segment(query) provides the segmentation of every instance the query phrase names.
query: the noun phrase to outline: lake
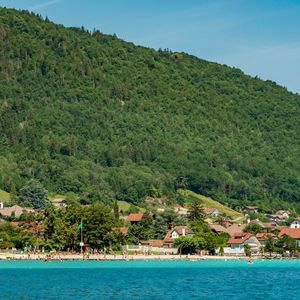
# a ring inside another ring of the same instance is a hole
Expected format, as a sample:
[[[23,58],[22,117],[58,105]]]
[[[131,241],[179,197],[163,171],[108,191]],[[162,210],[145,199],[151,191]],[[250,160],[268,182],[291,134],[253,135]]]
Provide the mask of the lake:
[[[53,261],[48,263],[39,261],[0,261],[0,299],[132,299],[278,299],[300,299],[300,260],[262,261],[256,261],[251,265],[247,264],[247,260],[227,261],[205,260],[207,261],[97,261],[67,261],[63,262]]]

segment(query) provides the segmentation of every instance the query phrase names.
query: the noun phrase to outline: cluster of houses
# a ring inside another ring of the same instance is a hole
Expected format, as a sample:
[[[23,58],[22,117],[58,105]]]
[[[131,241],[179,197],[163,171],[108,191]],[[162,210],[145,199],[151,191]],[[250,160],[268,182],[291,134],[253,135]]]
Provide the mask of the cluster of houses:
[[[244,246],[248,245],[254,254],[260,252],[261,246],[265,245],[267,240],[270,236],[276,239],[285,236],[295,240],[297,246],[300,248],[300,217],[295,218],[288,226],[281,226],[277,223],[291,219],[291,213],[288,211],[280,210],[275,214],[267,214],[269,222],[262,222],[258,220],[253,220],[243,224],[236,224],[228,218],[222,219],[221,225],[217,219],[220,214],[219,210],[215,208],[204,208],[203,211],[207,218],[207,223],[211,230],[218,234],[227,233],[230,237],[227,243],[228,247],[224,248],[224,254],[230,255],[231,254],[239,255],[244,253]],[[186,226],[176,226],[169,230],[163,240],[156,240],[140,241],[143,246],[158,247],[169,249],[174,247],[174,240],[184,236],[193,237],[193,231]],[[0,202],[0,217],[20,217],[24,212],[35,213],[35,209],[21,207],[17,205],[10,207],[4,207],[3,202]],[[143,219],[144,213],[133,213],[124,218],[132,225],[137,224]],[[259,225],[263,232],[259,232],[255,235],[244,231],[247,225],[252,223]],[[177,214],[185,216],[189,214],[187,209],[179,205],[175,205],[174,210]],[[241,210],[246,214],[258,212],[258,207],[254,206],[246,206]],[[54,199],[53,204],[57,207],[62,208],[66,207],[65,199]],[[128,227],[122,227],[118,230],[124,235],[128,235]]]
[[[269,237],[278,238],[285,236],[295,240],[297,247],[300,247],[300,217],[294,219],[289,226],[279,226],[277,222],[280,220],[287,220],[292,215],[287,211],[278,211],[276,214],[276,219],[270,218],[270,222],[262,222],[258,220],[253,220],[243,224],[235,224],[231,219],[223,219],[221,225],[216,221],[210,221],[219,216],[219,211],[214,208],[205,208],[204,211],[208,219],[208,225],[212,231],[218,234],[225,233],[229,234],[229,239],[227,243],[227,247],[224,248],[224,255],[243,255],[245,245],[248,245],[253,253],[259,253]],[[140,241],[143,246],[159,247],[170,248],[174,247],[174,240],[180,237],[185,236],[193,237],[193,231],[186,226],[176,226],[169,230],[163,240],[156,240]],[[129,224],[137,224],[143,219],[143,213],[131,214],[124,218],[131,223]],[[258,224],[263,231],[256,234],[243,231],[250,224]],[[173,209],[180,215],[188,215],[188,210],[177,204]],[[243,209],[244,212],[257,212],[257,207],[249,206]],[[128,227],[123,227],[119,230],[125,235],[128,233]]]

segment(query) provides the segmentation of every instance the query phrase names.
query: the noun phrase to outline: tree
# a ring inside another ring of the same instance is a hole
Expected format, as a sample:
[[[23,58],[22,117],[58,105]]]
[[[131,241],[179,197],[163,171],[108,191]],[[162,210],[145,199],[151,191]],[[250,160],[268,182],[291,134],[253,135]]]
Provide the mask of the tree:
[[[244,232],[249,232],[255,235],[260,232],[262,232],[263,229],[262,228],[259,224],[253,223],[248,224],[244,229]]]
[[[111,209],[107,206],[100,202],[97,202],[91,206],[84,209],[82,218],[84,242],[89,243],[92,247],[100,249],[109,248],[114,244],[114,235],[118,234],[113,232],[113,228],[115,228],[117,224],[113,214],[111,213]]]
[[[251,248],[248,244],[245,244],[244,247],[244,252],[247,257],[251,257],[252,253]]]
[[[203,220],[205,216],[205,214],[203,208],[199,202],[195,200],[189,204],[188,217],[189,221],[196,221]]]
[[[157,213],[156,216],[155,220],[153,222],[152,227],[154,235],[155,238],[159,239],[163,239],[169,229],[170,230],[172,227],[182,225],[186,225],[186,220],[182,217],[177,214],[173,209],[169,208],[170,209],[166,208],[164,212],[160,213]]]
[[[34,208],[36,209],[45,208],[47,205],[47,192],[44,188],[41,183],[36,180],[31,179],[33,180],[28,181],[25,186],[21,189],[20,194],[20,201],[23,205],[27,205],[28,204]]]
[[[116,220],[119,220],[119,209],[117,200],[114,201],[113,213],[114,211],[114,216]]]
[[[270,258],[272,254],[272,253],[274,250],[275,249],[274,240],[272,236],[269,236],[266,241],[265,250],[265,251],[269,252]]]

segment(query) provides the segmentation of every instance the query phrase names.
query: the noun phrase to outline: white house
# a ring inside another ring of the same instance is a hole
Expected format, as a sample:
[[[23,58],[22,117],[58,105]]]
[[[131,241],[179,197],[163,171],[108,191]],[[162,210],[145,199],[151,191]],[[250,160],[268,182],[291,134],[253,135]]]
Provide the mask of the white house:
[[[295,229],[300,228],[300,217],[296,218],[290,225],[290,228],[297,228]]]
[[[257,238],[250,233],[246,233],[242,232],[240,233],[236,233],[231,237],[227,243],[231,249],[236,251],[238,253],[242,252],[244,250],[244,246],[247,245],[249,245],[253,253],[254,252],[258,252],[261,245]]]
[[[184,236],[193,236],[193,231],[186,226],[175,226],[174,228],[168,231],[164,239],[164,246],[171,247],[173,246],[173,241],[177,238]]]

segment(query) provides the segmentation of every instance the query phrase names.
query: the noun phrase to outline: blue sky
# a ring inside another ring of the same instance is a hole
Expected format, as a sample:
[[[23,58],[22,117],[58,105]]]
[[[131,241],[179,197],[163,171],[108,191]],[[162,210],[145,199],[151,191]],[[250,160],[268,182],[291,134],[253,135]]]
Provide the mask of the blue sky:
[[[83,26],[89,29],[97,28],[106,33],[115,33],[121,38],[142,45],[154,48],[168,48],[174,51],[184,51],[204,59],[241,68],[245,73],[265,79],[270,79],[286,87],[291,91],[300,93],[300,0],[0,0],[0,6],[27,9],[48,17],[52,21],[69,26]]]

